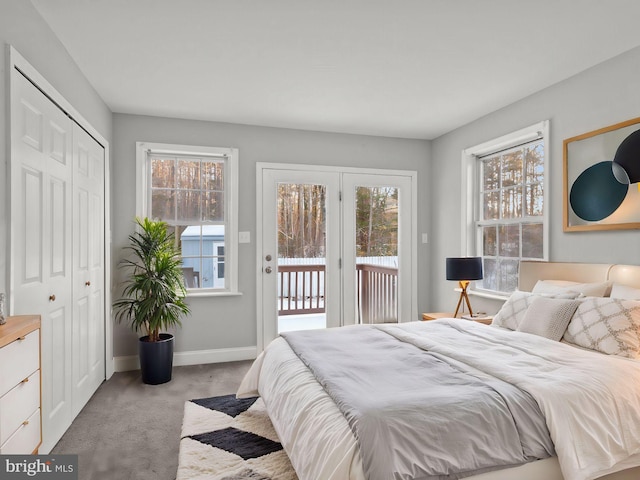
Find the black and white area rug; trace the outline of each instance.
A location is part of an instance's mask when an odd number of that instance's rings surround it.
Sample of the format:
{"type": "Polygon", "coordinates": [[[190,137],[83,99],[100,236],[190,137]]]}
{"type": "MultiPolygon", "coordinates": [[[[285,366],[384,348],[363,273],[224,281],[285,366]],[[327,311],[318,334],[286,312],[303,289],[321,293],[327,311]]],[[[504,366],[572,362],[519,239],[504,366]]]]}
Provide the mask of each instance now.
{"type": "Polygon", "coordinates": [[[186,401],[181,436],[177,480],[297,480],[297,477],[271,423],[261,398],[256,398],[237,400],[234,395],[223,396],[186,401]]]}

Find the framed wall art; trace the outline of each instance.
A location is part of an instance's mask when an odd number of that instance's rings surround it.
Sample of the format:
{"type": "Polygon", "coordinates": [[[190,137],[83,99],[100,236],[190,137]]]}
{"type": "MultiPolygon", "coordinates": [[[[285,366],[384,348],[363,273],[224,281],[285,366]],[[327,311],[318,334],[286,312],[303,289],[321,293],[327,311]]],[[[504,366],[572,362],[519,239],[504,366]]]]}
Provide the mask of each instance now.
{"type": "Polygon", "coordinates": [[[564,231],[640,229],[640,117],[564,140],[563,145],[563,167],[564,231]]]}

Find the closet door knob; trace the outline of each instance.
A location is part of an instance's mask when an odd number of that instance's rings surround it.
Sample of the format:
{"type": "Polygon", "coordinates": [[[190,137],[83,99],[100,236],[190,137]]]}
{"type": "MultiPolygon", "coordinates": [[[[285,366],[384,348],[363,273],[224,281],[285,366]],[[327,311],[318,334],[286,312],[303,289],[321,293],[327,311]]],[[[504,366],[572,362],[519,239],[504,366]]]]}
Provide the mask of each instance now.
{"type": "Polygon", "coordinates": [[[54,302],[56,299],[56,298],[55,294],[53,294],[49,296],[49,300],[50,302],[54,302]]]}
{"type": "Polygon", "coordinates": [[[86,281],[85,284],[85,286],[90,286],[91,284],[91,282],[90,281],[86,281]]]}

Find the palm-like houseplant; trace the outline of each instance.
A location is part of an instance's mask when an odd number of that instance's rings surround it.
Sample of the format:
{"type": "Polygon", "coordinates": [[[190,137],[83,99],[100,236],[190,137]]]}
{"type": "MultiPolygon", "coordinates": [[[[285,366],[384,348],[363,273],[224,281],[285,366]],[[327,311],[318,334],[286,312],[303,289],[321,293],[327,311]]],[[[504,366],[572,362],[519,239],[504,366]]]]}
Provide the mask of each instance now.
{"type": "Polygon", "coordinates": [[[160,331],[181,325],[181,318],[191,312],[184,300],[186,295],[180,253],[175,245],[173,233],[168,231],[166,222],[136,218],[139,229],[128,237],[130,244],[126,249],[132,254],[121,261],[120,266],[128,270],[130,276],[124,281],[123,297],[113,303],[116,314],[115,318],[118,323],[126,321],[134,331],[144,333],[139,342],[139,352],[143,382],[151,384],[165,383],[171,379],[173,352],[173,336],[160,331]]]}

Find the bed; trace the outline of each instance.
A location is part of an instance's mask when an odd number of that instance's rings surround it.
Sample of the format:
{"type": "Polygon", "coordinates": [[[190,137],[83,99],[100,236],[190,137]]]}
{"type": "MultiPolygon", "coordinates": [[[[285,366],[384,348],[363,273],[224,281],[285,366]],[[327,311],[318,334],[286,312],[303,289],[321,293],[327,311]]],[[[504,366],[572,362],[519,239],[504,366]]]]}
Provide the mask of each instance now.
{"type": "MultiPolygon", "coordinates": [[[[634,295],[640,294],[640,266],[623,265],[521,262],[518,291],[507,301],[493,326],[453,319],[380,326],[359,326],[296,334],[274,340],[256,360],[238,390],[238,397],[261,395],[284,447],[301,480],[332,480],[392,478],[404,479],[467,478],[473,480],[589,480],[593,478],[628,480],[640,478],[640,360],[634,359],[638,329],[629,329],[631,348],[614,355],[596,351],[580,337],[579,320],[621,301],[635,313],[634,295]],[[504,326],[518,316],[527,323],[550,307],[561,306],[568,323],[559,341],[504,326]],[[443,379],[456,395],[445,396],[440,385],[425,387],[427,381],[443,379]],[[581,287],[587,294],[604,285],[600,298],[575,294],[581,287]],[[530,304],[514,313],[509,309],[524,297],[530,304]],[[620,294],[624,300],[608,300],[610,294],[620,294]],[[344,392],[345,385],[357,384],[353,392],[344,392]],[[354,348],[359,336],[363,338],[362,347],[354,348]],[[449,438],[447,432],[459,431],[449,438]],[[385,365],[392,369],[383,374],[385,365]]],[[[620,346],[597,344],[600,350],[620,346]]]]}

